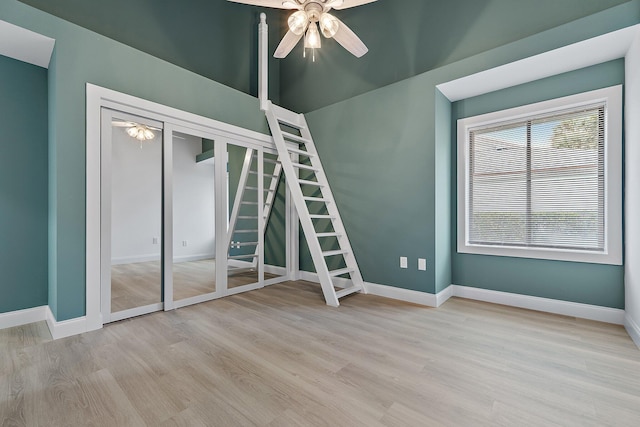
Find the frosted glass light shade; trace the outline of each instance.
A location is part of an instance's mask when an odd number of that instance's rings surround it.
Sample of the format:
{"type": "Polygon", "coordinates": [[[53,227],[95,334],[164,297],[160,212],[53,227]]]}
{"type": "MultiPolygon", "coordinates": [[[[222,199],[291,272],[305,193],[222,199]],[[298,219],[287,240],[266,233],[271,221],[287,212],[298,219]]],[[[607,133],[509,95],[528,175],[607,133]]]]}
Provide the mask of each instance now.
{"type": "Polygon", "coordinates": [[[307,28],[309,24],[309,19],[307,14],[303,11],[297,11],[291,15],[288,19],[288,24],[290,29],[294,34],[299,36],[303,34],[307,28]]]}
{"type": "Polygon", "coordinates": [[[339,28],[339,21],[334,17],[328,13],[323,13],[320,17],[319,22],[320,28],[324,36],[328,38],[332,38],[337,32],[339,28]]]}
{"type": "Polygon", "coordinates": [[[318,28],[315,22],[310,24],[307,31],[305,36],[305,40],[304,47],[309,48],[316,49],[321,48],[321,40],[318,28]]]}

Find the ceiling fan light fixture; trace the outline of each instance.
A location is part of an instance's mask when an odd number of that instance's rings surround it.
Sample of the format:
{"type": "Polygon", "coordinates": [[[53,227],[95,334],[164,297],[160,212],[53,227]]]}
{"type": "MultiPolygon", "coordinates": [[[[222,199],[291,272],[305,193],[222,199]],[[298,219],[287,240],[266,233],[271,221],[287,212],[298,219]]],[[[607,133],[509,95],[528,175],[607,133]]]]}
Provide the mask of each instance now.
{"type": "Polygon", "coordinates": [[[305,36],[304,47],[306,48],[317,49],[321,48],[321,40],[317,25],[316,25],[315,21],[309,25],[305,36]]]}
{"type": "Polygon", "coordinates": [[[155,138],[155,134],[151,130],[145,126],[141,125],[135,125],[137,126],[128,127],[126,131],[129,136],[139,141],[146,141],[151,140],[155,138]]]}
{"type": "Polygon", "coordinates": [[[339,21],[333,16],[328,13],[323,13],[319,19],[319,23],[322,34],[327,38],[332,38],[337,32],[339,28],[339,21]]]}
{"type": "Polygon", "coordinates": [[[305,31],[309,25],[309,18],[306,12],[302,11],[298,11],[289,16],[288,21],[289,29],[296,35],[302,35],[305,31]]]}

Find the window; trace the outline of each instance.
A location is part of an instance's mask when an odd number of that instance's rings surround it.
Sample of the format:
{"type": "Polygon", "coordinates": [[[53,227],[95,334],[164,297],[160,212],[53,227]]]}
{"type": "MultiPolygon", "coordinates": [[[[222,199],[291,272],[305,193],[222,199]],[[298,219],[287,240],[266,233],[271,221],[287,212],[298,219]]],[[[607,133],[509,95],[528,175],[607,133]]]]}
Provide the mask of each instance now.
{"type": "Polygon", "coordinates": [[[507,110],[459,120],[458,125],[458,252],[612,264],[622,264],[622,88],[618,86],[507,110]]]}

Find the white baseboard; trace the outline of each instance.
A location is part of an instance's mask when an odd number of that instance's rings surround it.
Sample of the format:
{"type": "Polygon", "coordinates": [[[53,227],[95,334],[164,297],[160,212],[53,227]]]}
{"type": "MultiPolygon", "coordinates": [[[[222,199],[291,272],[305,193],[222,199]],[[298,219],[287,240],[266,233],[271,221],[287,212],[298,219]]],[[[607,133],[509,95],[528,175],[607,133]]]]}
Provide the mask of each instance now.
{"type": "MultiPolygon", "coordinates": [[[[432,307],[439,307],[453,296],[539,311],[621,325],[625,323],[625,314],[624,310],[545,298],[496,291],[457,285],[451,285],[437,294],[433,294],[390,286],[371,283],[365,283],[366,293],[379,296],[432,307]]],[[[317,274],[308,272],[300,271],[300,279],[316,283],[319,282],[317,274]]],[[[351,282],[347,279],[341,279],[335,282],[336,287],[346,287],[351,282]]],[[[637,329],[639,342],[640,340],[640,329],[637,329]]]]}
{"type": "Polygon", "coordinates": [[[640,326],[635,322],[633,318],[627,314],[624,317],[624,326],[627,332],[633,341],[636,345],[636,346],[640,348],[640,326]]]}
{"type": "Polygon", "coordinates": [[[454,296],[454,289],[451,285],[446,288],[437,294],[436,295],[436,307],[439,307],[452,297],[454,296]]]}
{"type": "MultiPolygon", "coordinates": [[[[431,307],[439,307],[438,300],[446,301],[445,295],[449,288],[443,293],[436,295],[423,292],[405,289],[391,286],[365,282],[365,288],[363,293],[389,298],[431,307]]],[[[317,274],[312,272],[300,271],[299,279],[315,283],[319,283],[319,279],[317,274]]],[[[343,278],[333,278],[335,287],[345,288],[351,285],[351,280],[343,278]]]]}
{"type": "Polygon", "coordinates": [[[452,291],[452,296],[522,308],[539,311],[614,324],[623,325],[625,314],[624,310],[612,308],[544,298],[518,294],[510,293],[456,285],[451,285],[452,291]]]}
{"type": "Polygon", "coordinates": [[[178,263],[189,262],[205,260],[211,259],[215,259],[215,254],[213,253],[211,254],[199,254],[183,256],[174,256],[174,263],[178,263]]]}
{"type": "Polygon", "coordinates": [[[273,274],[277,276],[284,276],[288,273],[285,267],[276,266],[270,265],[266,265],[265,263],[264,268],[265,273],[273,274]]]}
{"type": "Polygon", "coordinates": [[[58,339],[87,332],[87,327],[86,316],[58,322],[52,312],[49,306],[46,306],[46,318],[47,324],[53,339],[58,339]]]}
{"type": "Polygon", "coordinates": [[[14,311],[0,314],[0,329],[15,327],[46,320],[47,314],[48,306],[42,306],[33,308],[14,311]]]}
{"type": "Polygon", "coordinates": [[[431,307],[437,307],[437,299],[436,295],[428,293],[413,290],[409,290],[386,285],[375,284],[367,282],[365,285],[368,293],[369,294],[393,299],[431,307]]]}
{"type": "MultiPolygon", "coordinates": [[[[147,254],[149,255],[144,255],[129,257],[115,258],[111,260],[111,265],[118,265],[138,263],[156,261],[160,261],[162,255],[158,254],[147,254]]],[[[215,258],[215,254],[193,254],[195,255],[175,256],[174,259],[174,263],[178,263],[196,261],[215,258]]]]}
{"type": "MultiPolygon", "coordinates": [[[[319,283],[319,279],[317,273],[304,271],[299,271],[299,280],[308,281],[314,283],[319,283]]],[[[334,277],[332,280],[335,286],[339,288],[345,288],[351,286],[351,280],[346,278],[334,277]]],[[[367,293],[365,289],[365,293],[367,293]]]]}

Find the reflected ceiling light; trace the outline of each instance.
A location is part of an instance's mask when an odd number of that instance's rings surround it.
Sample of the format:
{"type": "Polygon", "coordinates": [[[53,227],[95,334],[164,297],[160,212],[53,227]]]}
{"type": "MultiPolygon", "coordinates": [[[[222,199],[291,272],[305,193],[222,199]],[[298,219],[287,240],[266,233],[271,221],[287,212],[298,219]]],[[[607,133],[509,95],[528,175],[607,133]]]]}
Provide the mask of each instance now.
{"type": "Polygon", "coordinates": [[[147,141],[151,140],[155,138],[155,133],[145,126],[137,124],[137,125],[127,128],[127,134],[133,138],[141,142],[147,141]]]}

